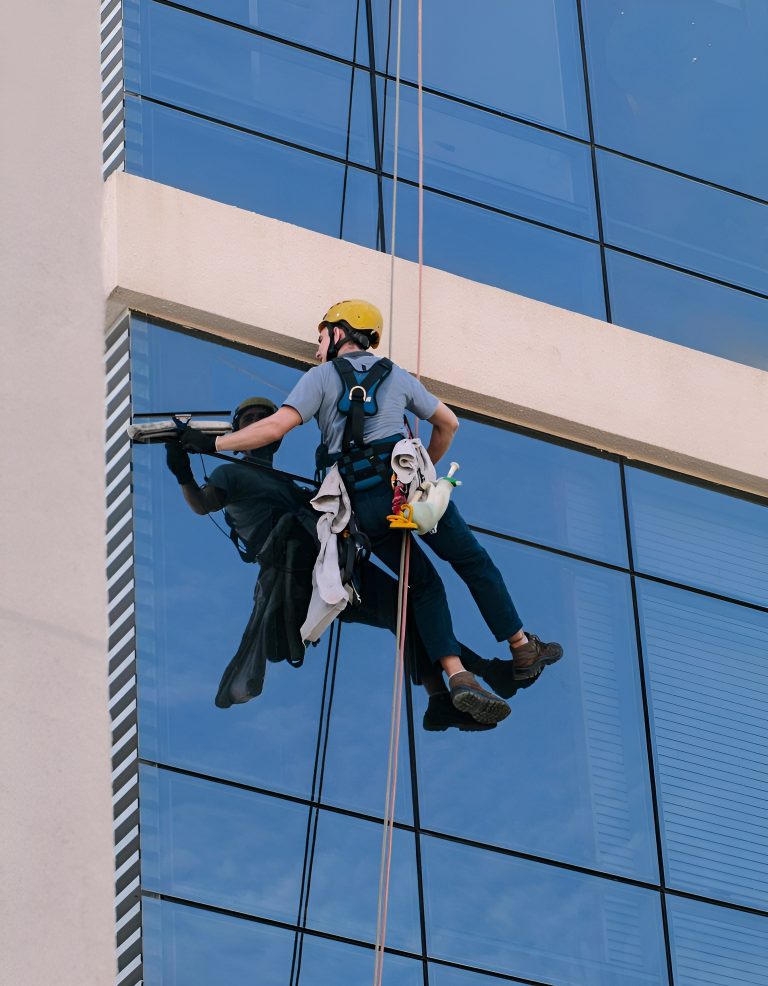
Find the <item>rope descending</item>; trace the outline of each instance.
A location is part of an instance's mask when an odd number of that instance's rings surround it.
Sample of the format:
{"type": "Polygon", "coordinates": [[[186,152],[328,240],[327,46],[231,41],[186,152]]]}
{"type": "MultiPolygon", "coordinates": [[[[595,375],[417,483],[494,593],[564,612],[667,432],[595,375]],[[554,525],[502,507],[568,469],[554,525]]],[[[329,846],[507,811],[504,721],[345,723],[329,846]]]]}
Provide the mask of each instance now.
{"type": "MultiPolygon", "coordinates": [[[[397,783],[399,744],[403,683],[404,649],[407,622],[407,607],[411,541],[409,531],[403,531],[399,578],[396,654],[394,669],[387,776],[377,908],[374,977],[374,986],[382,986],[392,853],[392,843],[397,783]]],[[[417,315],[417,353],[416,376],[420,379],[421,359],[423,281],[423,82],[422,47],[422,0],[418,0],[417,57],[418,69],[418,274],[417,315]]],[[[396,70],[392,220],[390,272],[390,300],[389,307],[390,327],[388,356],[392,354],[396,226],[401,50],[402,0],[398,0],[397,27],[397,61],[396,70]]],[[[414,429],[418,434],[418,418],[414,429]]]]}

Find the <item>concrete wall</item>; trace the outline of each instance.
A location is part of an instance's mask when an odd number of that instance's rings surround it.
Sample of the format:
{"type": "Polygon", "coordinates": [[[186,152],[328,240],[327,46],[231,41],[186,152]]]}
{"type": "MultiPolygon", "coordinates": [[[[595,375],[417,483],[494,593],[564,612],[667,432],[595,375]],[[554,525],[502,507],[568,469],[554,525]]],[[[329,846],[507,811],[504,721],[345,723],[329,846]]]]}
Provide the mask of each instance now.
{"type": "MultiPolygon", "coordinates": [[[[685,348],[429,268],[425,276],[422,375],[439,395],[461,406],[740,489],[768,495],[768,446],[762,440],[768,396],[768,373],[685,348]],[[481,346],[468,345],[481,325],[481,346]]],[[[388,311],[390,260],[383,254],[125,174],[115,174],[108,182],[105,216],[105,292],[110,299],[108,319],[126,306],[282,353],[312,359],[317,322],[330,303],[344,297],[367,297],[388,311]]],[[[387,329],[394,359],[412,371],[416,365],[416,264],[397,261],[394,322],[387,329]]]]}
{"type": "Polygon", "coordinates": [[[0,980],[18,986],[113,983],[115,974],[113,859],[106,669],[106,594],[104,570],[104,442],[103,303],[101,267],[99,4],[30,1],[4,4],[0,16],[0,115],[4,121],[0,155],[0,213],[2,217],[0,308],[3,443],[2,580],[0,592],[3,686],[0,701],[0,854],[0,925],[4,944],[0,980]]]}

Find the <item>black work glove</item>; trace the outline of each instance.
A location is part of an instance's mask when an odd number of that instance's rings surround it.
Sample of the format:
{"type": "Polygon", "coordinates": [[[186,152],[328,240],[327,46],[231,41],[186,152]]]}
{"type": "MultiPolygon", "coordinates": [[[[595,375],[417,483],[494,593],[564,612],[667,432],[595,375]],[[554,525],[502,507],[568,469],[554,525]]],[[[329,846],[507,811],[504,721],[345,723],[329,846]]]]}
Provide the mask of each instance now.
{"type": "Polygon", "coordinates": [[[186,427],[180,432],[179,439],[182,449],[193,452],[208,453],[216,452],[216,435],[205,433],[197,429],[186,427]]]}
{"type": "Polygon", "coordinates": [[[178,441],[174,441],[165,443],[167,465],[169,469],[175,477],[180,485],[185,485],[193,482],[194,478],[190,463],[189,456],[182,448],[178,441]]]}

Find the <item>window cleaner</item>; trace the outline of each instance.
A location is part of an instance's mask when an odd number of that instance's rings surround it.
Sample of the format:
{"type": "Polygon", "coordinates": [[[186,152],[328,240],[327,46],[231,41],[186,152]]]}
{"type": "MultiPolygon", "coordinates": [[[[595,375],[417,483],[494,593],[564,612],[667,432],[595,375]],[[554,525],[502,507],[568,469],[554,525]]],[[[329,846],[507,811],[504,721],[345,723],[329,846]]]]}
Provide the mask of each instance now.
{"type": "MultiPolygon", "coordinates": [[[[394,363],[368,378],[381,360],[372,352],[380,343],[384,321],[378,308],[368,301],[352,299],[333,305],[318,325],[318,365],[304,374],[275,415],[233,433],[215,438],[192,432],[184,438],[192,448],[207,451],[231,451],[261,447],[316,416],[328,456],[339,465],[361,530],[370,537],[373,553],[395,573],[400,569],[401,533],[390,529],[387,517],[392,513],[391,464],[392,443],[408,437],[402,422],[406,409],[433,425],[427,453],[435,463],[448,449],[459,423],[453,412],[409,373],[394,363]],[[346,390],[343,375],[334,364],[337,360],[350,365],[355,380],[346,390]]],[[[562,648],[525,631],[499,571],[450,500],[436,532],[411,543],[409,581],[413,618],[437,673],[442,668],[449,676],[448,692],[455,708],[472,716],[476,721],[489,724],[503,720],[511,710],[498,692],[514,693],[518,682],[536,678],[542,669],[562,658],[562,648]],[[461,660],[442,581],[420,546],[427,543],[438,556],[449,562],[467,585],[495,639],[509,643],[512,661],[483,661],[477,671],[486,681],[493,678],[498,694],[483,689],[461,660]]]]}
{"type": "MultiPolygon", "coordinates": [[[[228,434],[275,413],[277,406],[266,398],[254,397],[240,402],[231,420],[207,420],[190,413],[129,425],[128,433],[137,444],[165,444],[168,468],[175,477],[190,508],[199,515],[223,511],[242,561],[259,564],[260,569],[253,596],[253,607],[235,655],[224,670],[214,701],[220,709],[250,701],[262,693],[268,663],[284,661],[297,668],[303,663],[305,649],[299,629],[308,612],[312,593],[312,572],[318,550],[315,529],[317,516],[309,506],[311,492],[295,484],[311,487],[314,481],[273,468],[273,457],[278,441],[240,459],[208,452],[225,463],[206,476],[206,486],[199,487],[194,478],[188,453],[182,449],[179,437],[187,425],[193,432],[211,435],[228,434]]],[[[396,632],[397,584],[394,578],[375,565],[363,565],[356,586],[361,605],[348,607],[339,617],[341,622],[362,624],[396,632]]],[[[424,715],[423,729],[436,732],[455,727],[462,731],[480,731],[495,727],[481,724],[450,706],[437,708],[430,704],[424,715]]],[[[432,667],[416,630],[409,631],[405,649],[414,684],[427,683],[432,667]]],[[[350,583],[359,551],[357,540],[342,537],[339,554],[339,571],[343,584],[350,583]]],[[[482,659],[462,644],[460,653],[467,666],[482,659]]]]}

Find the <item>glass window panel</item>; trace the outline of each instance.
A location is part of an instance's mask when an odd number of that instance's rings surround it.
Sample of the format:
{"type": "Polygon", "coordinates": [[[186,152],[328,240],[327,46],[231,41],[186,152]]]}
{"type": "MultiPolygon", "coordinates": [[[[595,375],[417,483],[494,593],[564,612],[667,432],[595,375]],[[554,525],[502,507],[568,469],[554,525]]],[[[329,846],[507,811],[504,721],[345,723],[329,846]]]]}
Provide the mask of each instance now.
{"type": "Polygon", "coordinates": [[[613,320],[617,324],[675,343],[762,369],[768,369],[768,300],[654,264],[616,253],[609,249],[606,256],[613,320]]]}
{"type": "MultiPolygon", "coordinates": [[[[254,395],[266,396],[279,406],[305,370],[210,340],[198,338],[183,330],[175,330],[153,323],[150,319],[134,314],[131,318],[131,377],[134,414],[165,414],[183,411],[204,411],[231,412],[242,399],[254,395]]],[[[307,428],[294,430],[289,441],[284,442],[276,456],[275,465],[303,476],[311,476],[314,471],[314,452],[319,439],[316,430],[307,428]]],[[[314,345],[317,330],[312,325],[307,332],[307,340],[314,345]]]]}
{"type": "Polygon", "coordinates": [[[611,154],[598,151],[598,164],[605,239],[614,245],[765,293],[768,292],[768,206],[611,154]]]}
{"type": "MultiPolygon", "coordinates": [[[[480,5],[469,5],[461,0],[427,0],[423,6],[424,85],[583,137],[588,136],[577,12],[571,0],[518,0],[514,4],[500,0],[484,0],[480,5]]],[[[377,68],[384,64],[391,19],[388,71],[394,77],[396,67],[397,5],[386,0],[374,0],[377,68]]],[[[404,0],[403,9],[401,76],[412,81],[417,79],[417,25],[415,0],[404,0]]]]}
{"type": "Polygon", "coordinates": [[[163,446],[140,446],[134,453],[137,650],[140,724],[139,746],[142,757],[304,797],[310,795],[326,654],[325,640],[309,652],[300,670],[283,663],[267,665],[263,694],[249,702],[222,709],[213,705],[221,677],[237,649],[253,606],[252,597],[258,570],[256,565],[244,566],[225,536],[206,519],[194,516],[185,506],[175,480],[166,469],[163,446]]]}
{"type": "MultiPolygon", "coordinates": [[[[353,162],[375,168],[371,81],[370,72],[355,68],[354,75],[352,103],[350,111],[350,140],[349,159],[353,162]]],[[[391,99],[388,104],[385,78],[376,76],[376,100],[378,131],[380,135],[394,111],[394,103],[391,99]]]]}
{"type": "Polygon", "coordinates": [[[297,917],[306,836],[308,810],[305,806],[203,780],[144,766],[140,771],[140,797],[142,849],[142,883],[145,889],[250,914],[294,923],[297,917]]]}
{"type": "Polygon", "coordinates": [[[126,171],[206,197],[334,236],[339,234],[344,165],[218,124],[194,118],[176,110],[126,97],[126,171]]]}
{"type": "MultiPolygon", "coordinates": [[[[534,684],[511,698],[512,715],[494,730],[468,738],[454,729],[434,735],[417,730],[421,822],[426,828],[652,882],[658,879],[657,855],[629,576],[528,547],[483,536],[479,538],[499,567],[526,628],[564,646],[564,657],[534,684]]],[[[457,637],[485,657],[509,657],[507,646],[494,641],[463,583],[441,563],[457,637]]],[[[419,717],[425,701],[417,694],[416,707],[419,717]]]]}
{"type": "Polygon", "coordinates": [[[651,704],[658,793],[668,886],[740,904],[764,907],[768,890],[768,828],[765,811],[765,793],[768,786],[768,663],[768,614],[640,579],[638,585],[642,633],[651,704]]]}
{"type": "MultiPolygon", "coordinates": [[[[396,640],[394,633],[373,627],[344,622],[337,670],[334,683],[332,707],[324,769],[322,799],[327,803],[380,817],[384,815],[396,640]]],[[[345,610],[344,619],[365,620],[380,616],[388,618],[394,629],[397,610],[397,580],[376,567],[374,575],[379,582],[368,591],[363,587],[363,608],[345,610]]],[[[398,778],[395,819],[412,824],[411,791],[406,712],[403,698],[399,745],[398,778]]]]}
{"type": "MultiPolygon", "coordinates": [[[[375,942],[382,831],[382,825],[320,810],[312,873],[307,926],[313,929],[369,942],[375,942]]],[[[394,829],[387,927],[387,946],[411,952],[421,952],[414,837],[412,833],[394,829]]]]}
{"type": "MultiPolygon", "coordinates": [[[[221,18],[349,59],[353,58],[355,28],[358,0],[242,0],[186,0],[184,5],[221,18]]],[[[367,48],[361,51],[358,45],[357,60],[367,57],[367,48]]]]}
{"type": "MultiPolygon", "coordinates": [[[[425,836],[421,843],[424,862],[429,951],[435,957],[561,986],[661,986],[668,982],[658,893],[648,890],[425,836]]],[[[525,824],[532,828],[540,823],[539,818],[520,812],[525,824]]]]}
{"type": "Polygon", "coordinates": [[[145,896],[142,902],[143,937],[142,941],[144,986],[209,986],[217,982],[232,986],[253,986],[255,970],[258,970],[259,986],[285,986],[289,979],[295,933],[265,925],[145,896]]]}
{"type": "MultiPolygon", "coordinates": [[[[377,229],[378,219],[378,181],[376,175],[350,166],[347,170],[343,214],[342,239],[373,249],[378,249],[377,229]]],[[[387,207],[391,215],[391,196],[387,207]]],[[[388,237],[386,247],[390,251],[391,245],[388,237]]],[[[397,222],[399,229],[399,216],[397,222]]]]}
{"type": "MultiPolygon", "coordinates": [[[[374,980],[374,950],[327,940],[313,935],[304,935],[298,986],[366,986],[374,980]]],[[[384,958],[383,967],[385,979],[400,986],[424,986],[422,962],[387,953],[384,958]]]]}
{"type": "MultiPolygon", "coordinates": [[[[425,195],[424,260],[427,265],[594,317],[606,318],[599,247],[595,244],[539,227],[428,191],[425,195]]],[[[375,178],[363,176],[354,177],[350,168],[345,209],[344,238],[365,245],[375,244],[377,207],[375,178]]],[[[413,262],[417,259],[417,189],[400,183],[398,190],[397,235],[396,253],[413,262]]],[[[391,218],[391,181],[386,178],[384,204],[388,249],[391,218]]]]}
{"type": "Polygon", "coordinates": [[[455,494],[455,502],[468,522],[492,531],[524,538],[623,566],[627,564],[626,539],[618,463],[613,461],[483,423],[463,418],[449,455],[460,463],[462,484],[455,494]],[[511,480],[512,463],[515,468],[515,479],[511,480]],[[502,463],[509,463],[506,476],[502,463]]]}
{"type": "Polygon", "coordinates": [[[352,69],[347,65],[148,0],[130,0],[139,30],[126,34],[126,88],[133,92],[344,158],[352,69]]]}
{"type": "Polygon", "coordinates": [[[768,605],[768,507],[720,492],[639,469],[627,468],[626,473],[636,570],[761,605],[768,605]]]}
{"type": "MultiPolygon", "coordinates": [[[[352,93],[352,103],[349,114],[349,136],[348,159],[371,168],[375,167],[375,161],[370,80],[370,73],[355,69],[353,74],[352,93]]],[[[378,115],[380,126],[384,109],[379,97],[377,105],[378,115]]],[[[383,91],[383,85],[379,84],[379,92],[383,91]]],[[[345,121],[347,111],[345,107],[345,121]]]]}
{"type": "MultiPolygon", "coordinates": [[[[597,236],[591,157],[587,146],[503,118],[427,92],[424,97],[424,181],[427,185],[510,212],[589,236],[597,236]]],[[[398,162],[398,175],[414,182],[418,180],[417,90],[406,88],[402,90],[400,106],[400,146],[398,162]]],[[[384,168],[391,173],[394,165],[394,111],[387,116],[384,168]]],[[[394,84],[390,84],[389,102],[394,102],[394,84]]]]}
{"type": "MultiPolygon", "coordinates": [[[[140,731],[140,751],[145,758],[303,796],[310,794],[327,649],[326,640],[308,651],[303,668],[268,663],[263,694],[249,703],[221,709],[213,705],[220,679],[237,649],[252,608],[257,565],[244,565],[227,538],[208,518],[195,516],[185,503],[175,479],[166,467],[163,446],[135,445],[133,463],[140,731]]],[[[164,412],[195,409],[196,389],[204,411],[225,408],[256,392],[280,401],[279,390],[299,372],[238,351],[153,326],[132,318],[132,380],[144,388],[140,407],[164,412]],[[271,378],[273,388],[263,386],[271,378]]],[[[303,428],[294,442],[286,442],[276,456],[275,465],[292,471],[311,472],[315,435],[303,428]]],[[[204,482],[199,458],[193,456],[192,467],[199,482],[204,482]]],[[[225,529],[222,513],[211,515],[225,529]]],[[[217,462],[206,457],[209,472],[217,462]]]]}
{"type": "Polygon", "coordinates": [[[707,984],[722,986],[764,986],[768,964],[768,918],[701,902],[668,895],[666,901],[674,976],[676,986],[701,986],[707,984]]]}
{"type": "Polygon", "coordinates": [[[761,0],[615,0],[590,0],[584,7],[592,106],[598,143],[739,190],[768,198],[768,128],[755,124],[754,99],[768,88],[768,60],[764,57],[768,32],[768,3],[761,0]]]}

